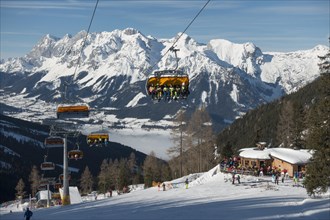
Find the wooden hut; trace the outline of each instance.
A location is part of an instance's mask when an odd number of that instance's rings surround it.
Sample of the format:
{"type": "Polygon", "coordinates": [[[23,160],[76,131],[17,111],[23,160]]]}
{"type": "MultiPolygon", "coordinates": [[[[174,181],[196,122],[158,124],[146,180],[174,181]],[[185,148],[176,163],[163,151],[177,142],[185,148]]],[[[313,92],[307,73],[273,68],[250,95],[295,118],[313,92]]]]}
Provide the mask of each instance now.
{"type": "Polygon", "coordinates": [[[297,150],[286,148],[272,148],[270,154],[273,160],[272,162],[272,166],[282,170],[286,169],[290,177],[293,177],[294,173],[297,172],[304,172],[306,168],[306,165],[309,161],[312,156],[311,152],[307,150],[297,150]]]}

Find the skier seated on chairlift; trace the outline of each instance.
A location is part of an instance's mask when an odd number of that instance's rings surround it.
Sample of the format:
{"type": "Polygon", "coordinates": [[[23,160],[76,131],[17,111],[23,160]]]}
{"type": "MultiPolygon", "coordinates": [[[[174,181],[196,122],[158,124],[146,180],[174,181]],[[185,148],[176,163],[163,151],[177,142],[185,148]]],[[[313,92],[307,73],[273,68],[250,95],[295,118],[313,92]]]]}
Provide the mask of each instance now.
{"type": "Polygon", "coordinates": [[[170,98],[170,94],[169,87],[166,85],[164,85],[163,90],[163,96],[166,101],[168,101],[170,98]]]}
{"type": "Polygon", "coordinates": [[[162,96],[162,88],[158,83],[156,87],[156,92],[158,101],[160,101],[160,100],[162,96]]]}
{"type": "Polygon", "coordinates": [[[156,95],[156,88],[152,85],[154,84],[151,84],[148,89],[149,95],[153,96],[152,97],[152,99],[154,99],[156,95]]]}
{"type": "Polygon", "coordinates": [[[170,84],[169,90],[170,98],[171,99],[173,99],[174,95],[174,87],[170,84]]]}
{"type": "Polygon", "coordinates": [[[188,94],[189,96],[189,91],[186,87],[184,82],[183,81],[181,88],[181,97],[183,98],[187,98],[188,94]]]}

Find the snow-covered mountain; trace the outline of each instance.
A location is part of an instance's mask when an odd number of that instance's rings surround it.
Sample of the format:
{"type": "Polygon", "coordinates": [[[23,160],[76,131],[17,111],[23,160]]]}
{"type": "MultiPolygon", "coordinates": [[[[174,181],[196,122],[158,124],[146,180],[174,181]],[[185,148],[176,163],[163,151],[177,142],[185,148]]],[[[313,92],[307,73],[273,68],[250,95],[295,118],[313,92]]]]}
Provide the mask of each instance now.
{"type": "MultiPolygon", "coordinates": [[[[206,44],[199,43],[184,33],[175,45],[178,50],[179,68],[183,69],[189,74],[191,95],[187,101],[155,104],[145,94],[145,81],[152,69],[163,69],[174,68],[176,64],[174,53],[165,53],[172,45],[180,34],[170,39],[157,39],[151,36],[146,36],[134,28],[109,32],[93,33],[88,34],[86,43],[81,51],[86,32],[82,31],[73,36],[67,35],[61,38],[47,35],[40,40],[25,57],[10,59],[0,64],[1,84],[1,94],[3,102],[12,107],[30,109],[37,103],[47,106],[51,103],[61,102],[65,86],[68,85],[67,98],[86,102],[96,109],[106,110],[106,115],[114,115],[119,120],[125,118],[151,119],[151,121],[168,120],[183,106],[188,110],[193,111],[197,106],[205,105],[215,123],[221,128],[227,123],[232,121],[249,110],[263,103],[271,101],[285,94],[293,92],[318,77],[318,55],[324,55],[330,48],[319,45],[310,50],[287,53],[264,53],[253,43],[236,44],[226,40],[215,39],[206,44]],[[16,104],[19,99],[21,104],[16,104]]],[[[37,108],[45,113],[54,111],[54,107],[37,108]]],[[[161,125],[156,123],[151,126],[161,125]]]]}

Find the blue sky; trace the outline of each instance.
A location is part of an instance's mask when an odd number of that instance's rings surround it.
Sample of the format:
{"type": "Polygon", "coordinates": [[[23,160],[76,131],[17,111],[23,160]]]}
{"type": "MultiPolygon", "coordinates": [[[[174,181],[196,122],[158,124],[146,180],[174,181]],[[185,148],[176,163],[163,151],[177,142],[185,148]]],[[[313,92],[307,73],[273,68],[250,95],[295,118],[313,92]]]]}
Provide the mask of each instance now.
{"type": "MultiPolygon", "coordinates": [[[[285,52],[299,50],[310,49],[319,44],[328,45],[328,41],[330,25],[329,0],[212,0],[187,31],[186,33],[200,43],[206,43],[212,39],[226,39],[235,43],[253,42],[264,51],[285,52]]],[[[73,35],[82,30],[87,30],[96,0],[37,0],[33,1],[27,0],[0,0],[1,4],[0,18],[0,39],[1,59],[23,56],[29,52],[32,48],[44,35],[49,34],[58,37],[62,37],[67,33],[73,35]]],[[[157,38],[172,38],[179,32],[183,31],[189,23],[208,0],[99,0],[99,3],[90,32],[111,31],[115,29],[123,29],[130,27],[137,29],[146,35],[151,35],[157,38]]]]}

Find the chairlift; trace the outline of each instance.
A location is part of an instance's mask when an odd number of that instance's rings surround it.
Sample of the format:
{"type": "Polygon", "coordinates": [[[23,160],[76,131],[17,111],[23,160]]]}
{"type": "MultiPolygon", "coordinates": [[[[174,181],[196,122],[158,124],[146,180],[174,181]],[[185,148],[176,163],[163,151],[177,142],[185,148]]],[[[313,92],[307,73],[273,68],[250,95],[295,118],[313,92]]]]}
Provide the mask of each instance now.
{"type": "Polygon", "coordinates": [[[189,78],[188,74],[183,71],[184,70],[177,69],[178,65],[178,61],[176,51],[177,53],[178,49],[171,48],[170,50],[174,52],[176,57],[177,64],[175,69],[171,69],[157,70],[152,73],[148,78],[146,84],[146,93],[154,99],[160,99],[166,93],[168,93],[168,97],[174,98],[174,94],[169,94],[171,90],[171,93],[176,93],[177,98],[181,97],[186,99],[189,94],[189,78]]]}
{"type": "Polygon", "coordinates": [[[55,168],[55,164],[52,162],[43,162],[40,167],[42,169],[40,170],[47,171],[54,170],[55,168]]]}
{"type": "Polygon", "coordinates": [[[57,189],[59,189],[63,187],[62,183],[60,182],[58,182],[54,184],[54,188],[57,189]]]}
{"type": "Polygon", "coordinates": [[[55,168],[55,164],[52,162],[47,162],[47,155],[44,156],[44,161],[40,166],[41,170],[45,171],[54,170],[55,168]]]}
{"type": "MultiPolygon", "coordinates": [[[[59,177],[60,180],[64,180],[64,175],[62,174],[60,174],[59,177]]],[[[67,176],[68,181],[69,180],[71,179],[71,175],[69,173],[67,176]]]]}
{"type": "Polygon", "coordinates": [[[63,147],[64,143],[64,142],[63,138],[56,136],[51,136],[46,138],[44,143],[46,148],[52,148],[63,147]]]}
{"type": "Polygon", "coordinates": [[[86,104],[75,104],[71,105],[59,105],[57,108],[57,118],[59,119],[78,118],[85,118],[89,117],[90,107],[86,104]]]}
{"type": "Polygon", "coordinates": [[[68,158],[71,159],[76,159],[74,160],[82,159],[83,157],[83,152],[81,150],[77,149],[76,150],[72,150],[68,152],[68,158]]]}
{"type": "Polygon", "coordinates": [[[90,147],[94,146],[105,145],[109,142],[109,134],[105,132],[93,132],[87,136],[87,143],[90,147]]]}

